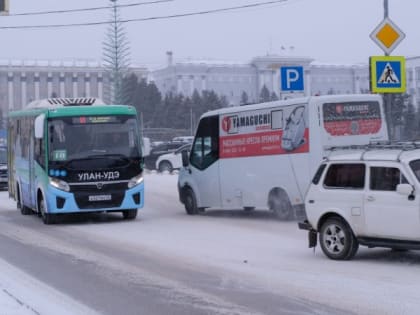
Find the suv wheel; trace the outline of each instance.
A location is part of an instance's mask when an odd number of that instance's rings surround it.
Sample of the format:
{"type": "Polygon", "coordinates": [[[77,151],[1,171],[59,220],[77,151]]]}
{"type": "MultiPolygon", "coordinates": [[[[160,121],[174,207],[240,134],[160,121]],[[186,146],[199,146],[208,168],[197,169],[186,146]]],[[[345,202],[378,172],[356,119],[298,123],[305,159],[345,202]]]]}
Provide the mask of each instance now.
{"type": "Polygon", "coordinates": [[[171,172],[172,172],[173,168],[171,163],[167,161],[163,161],[159,163],[159,171],[162,172],[166,171],[171,172]]]}
{"type": "Polygon", "coordinates": [[[319,238],[321,247],[325,255],[331,259],[336,260],[349,260],[353,258],[357,251],[359,245],[357,240],[354,236],[352,230],[344,220],[335,217],[327,219],[321,226],[319,238]]]}

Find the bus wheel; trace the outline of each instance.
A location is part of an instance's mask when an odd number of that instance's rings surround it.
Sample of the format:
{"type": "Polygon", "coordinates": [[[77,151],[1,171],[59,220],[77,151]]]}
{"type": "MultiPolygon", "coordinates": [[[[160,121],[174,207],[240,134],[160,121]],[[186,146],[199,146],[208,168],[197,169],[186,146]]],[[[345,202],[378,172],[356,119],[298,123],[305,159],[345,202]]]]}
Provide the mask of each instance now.
{"type": "Polygon", "coordinates": [[[132,220],[136,218],[137,216],[138,210],[136,209],[132,209],[128,210],[122,211],[123,219],[128,220],[132,220]]]}
{"type": "MultiPolygon", "coordinates": [[[[20,209],[21,214],[24,215],[30,215],[32,212],[32,210],[24,205],[23,205],[21,197],[20,190],[17,190],[17,208],[20,209]]],[[[19,189],[19,186],[17,186],[17,189],[19,189]]]]}
{"type": "Polygon", "coordinates": [[[275,188],[270,192],[268,201],[269,209],[273,211],[277,218],[281,220],[287,220],[291,218],[293,213],[293,209],[287,194],[285,191],[278,188],[275,188]]]}
{"type": "Polygon", "coordinates": [[[188,188],[185,190],[184,203],[185,209],[188,215],[195,215],[199,213],[199,208],[197,207],[197,203],[195,195],[192,189],[188,188]]]}
{"type": "Polygon", "coordinates": [[[42,197],[39,201],[39,213],[41,216],[43,223],[47,225],[54,224],[55,222],[55,216],[54,214],[46,213],[45,204],[45,203],[42,197]]]}

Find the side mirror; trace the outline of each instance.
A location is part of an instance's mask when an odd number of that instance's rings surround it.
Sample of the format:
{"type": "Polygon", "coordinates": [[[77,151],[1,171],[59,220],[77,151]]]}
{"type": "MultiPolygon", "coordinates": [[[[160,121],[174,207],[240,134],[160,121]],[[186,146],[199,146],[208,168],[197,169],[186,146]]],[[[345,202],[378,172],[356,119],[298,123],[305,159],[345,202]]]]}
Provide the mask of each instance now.
{"type": "Polygon", "coordinates": [[[414,193],[414,189],[412,185],[408,184],[404,183],[406,184],[398,184],[396,188],[396,191],[400,194],[409,196],[413,194],[414,193]]]}
{"type": "Polygon", "coordinates": [[[46,115],[42,114],[38,116],[37,116],[34,122],[34,126],[35,138],[38,139],[42,139],[44,134],[44,128],[45,116],[46,115]]]}
{"type": "Polygon", "coordinates": [[[188,151],[184,150],[186,151],[182,151],[182,163],[183,167],[187,167],[189,164],[189,156],[188,151]]]}

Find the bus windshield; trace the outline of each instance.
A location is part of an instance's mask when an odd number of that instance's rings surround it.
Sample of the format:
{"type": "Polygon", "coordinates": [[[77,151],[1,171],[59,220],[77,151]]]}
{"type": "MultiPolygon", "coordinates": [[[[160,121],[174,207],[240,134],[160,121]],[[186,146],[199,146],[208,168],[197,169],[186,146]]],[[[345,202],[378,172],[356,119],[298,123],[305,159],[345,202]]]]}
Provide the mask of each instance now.
{"type": "Polygon", "coordinates": [[[91,159],[115,156],[125,159],[139,158],[141,154],[137,129],[137,122],[134,116],[120,115],[122,116],[95,116],[73,117],[63,117],[50,119],[48,123],[49,137],[49,160],[56,162],[67,162],[76,160],[91,159]]]}

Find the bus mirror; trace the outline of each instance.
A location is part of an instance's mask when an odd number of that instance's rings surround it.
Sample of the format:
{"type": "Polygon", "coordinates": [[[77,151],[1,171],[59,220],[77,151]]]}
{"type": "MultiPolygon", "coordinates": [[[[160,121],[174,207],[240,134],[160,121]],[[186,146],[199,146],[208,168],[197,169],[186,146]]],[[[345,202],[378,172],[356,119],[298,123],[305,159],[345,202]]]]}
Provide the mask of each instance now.
{"type": "Polygon", "coordinates": [[[184,150],[181,152],[182,156],[182,163],[183,167],[187,167],[189,165],[188,154],[188,150],[184,150]]]}
{"type": "Polygon", "coordinates": [[[34,123],[35,138],[37,139],[41,139],[43,138],[44,128],[45,115],[44,114],[40,114],[42,115],[37,116],[34,123]]]}

